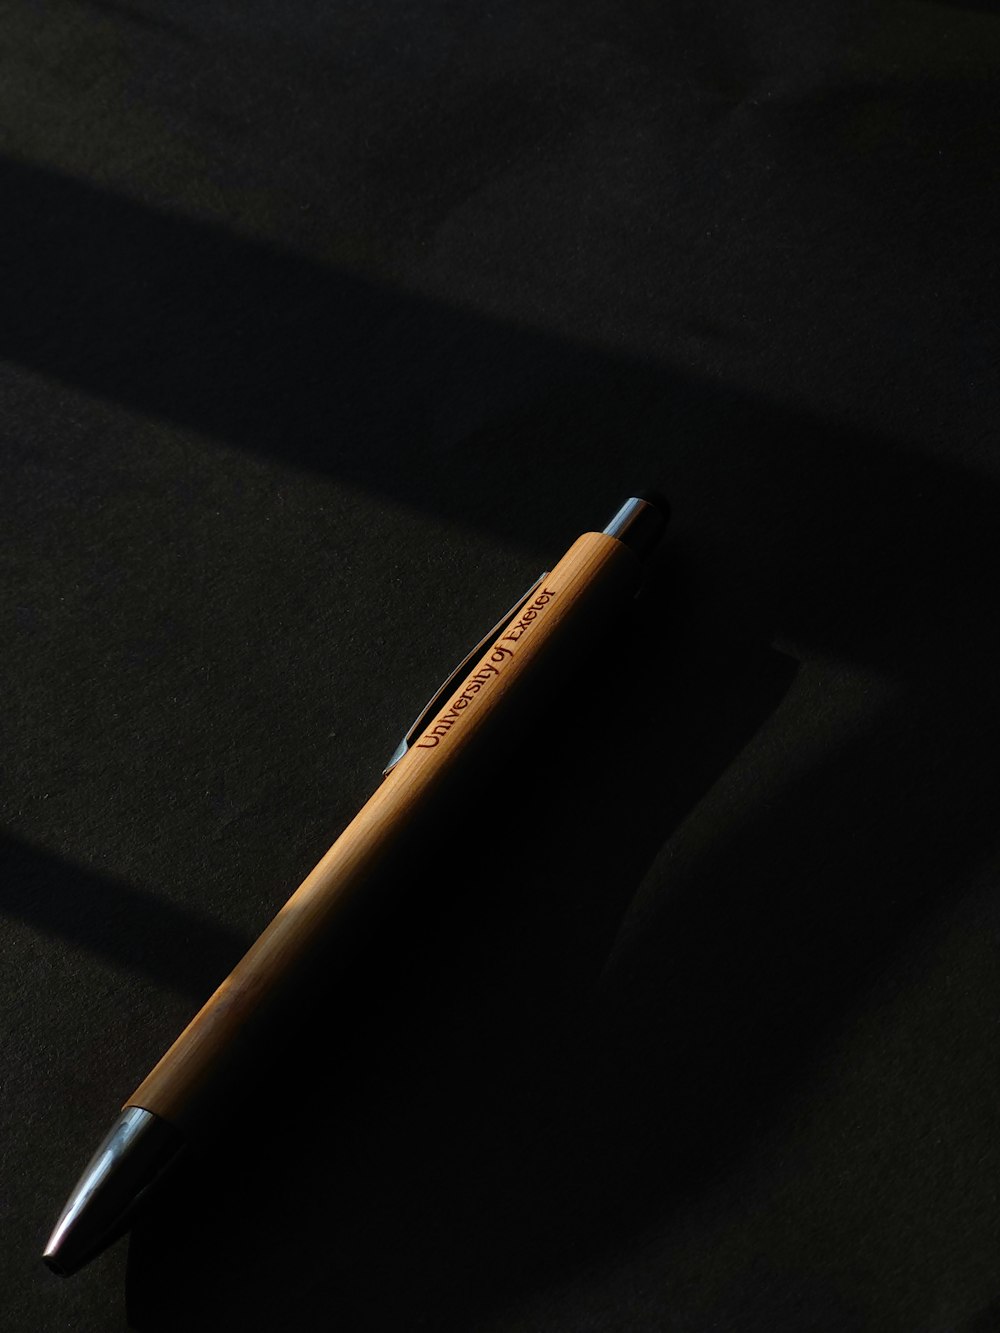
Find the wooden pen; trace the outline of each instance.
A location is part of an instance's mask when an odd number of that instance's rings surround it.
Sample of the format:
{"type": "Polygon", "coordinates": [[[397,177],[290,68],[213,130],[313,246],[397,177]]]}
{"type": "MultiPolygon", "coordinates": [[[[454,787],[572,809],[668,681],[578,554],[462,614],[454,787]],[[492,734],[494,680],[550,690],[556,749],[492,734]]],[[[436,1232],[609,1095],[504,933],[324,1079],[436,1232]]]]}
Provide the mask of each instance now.
{"type": "Polygon", "coordinates": [[[666,520],[662,505],[632,497],[603,532],[582,534],[550,572],[545,573],[458,666],[414,723],[390,761],[378,788],[240,961],[127,1100],[116,1122],[84,1171],[54,1229],[44,1253],[45,1263],[62,1276],[78,1270],[128,1227],[138,1202],[190,1141],[200,1136],[253,1060],[267,1031],[273,1031],[293,1008],[299,983],[331,949],[354,909],[397,871],[401,850],[417,845],[430,815],[445,796],[460,801],[464,779],[497,742],[497,732],[516,719],[531,687],[549,680],[549,671],[586,647],[588,638],[607,629],[615,614],[639,589],[644,557],[659,538],[666,520]]]}

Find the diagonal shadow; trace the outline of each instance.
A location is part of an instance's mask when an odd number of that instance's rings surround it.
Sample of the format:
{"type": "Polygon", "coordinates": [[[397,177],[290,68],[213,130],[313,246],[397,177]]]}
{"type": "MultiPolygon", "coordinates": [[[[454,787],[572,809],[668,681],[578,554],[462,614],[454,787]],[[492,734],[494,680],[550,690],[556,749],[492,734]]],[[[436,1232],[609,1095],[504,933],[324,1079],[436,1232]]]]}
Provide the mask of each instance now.
{"type": "Polygon", "coordinates": [[[192,32],[179,24],[159,15],[152,15],[132,5],[121,3],[117,0],[83,0],[86,6],[129,24],[133,24],[142,29],[165,34],[174,39],[189,44],[196,40],[192,32]]]}
{"type": "MultiPolygon", "coordinates": [[[[308,1063],[311,1109],[266,1095],[251,1119],[275,1135],[264,1152],[249,1123],[191,1169],[133,1239],[131,1296],[138,1327],[166,1330],[206,1309],[263,1330],[276,1318],[275,1293],[310,1327],[398,1328],[417,1310],[433,1328],[458,1329],[598,1259],[667,1218],[741,1159],[827,1036],[904,941],[995,844],[998,631],[991,584],[967,572],[1000,568],[996,495],[962,472],[852,438],[812,453],[775,413],[770,441],[714,485],[728,525],[709,552],[679,536],[669,557],[672,572],[647,600],[629,650],[587,665],[588,694],[566,688],[576,722],[532,754],[532,770],[491,774],[490,791],[506,794],[492,839],[456,851],[461,872],[433,914],[382,935],[348,1008],[320,1010],[272,1084],[285,1090],[308,1063]],[[748,720],[740,683],[756,679],[753,621],[772,616],[808,644],[873,664],[829,679],[803,718],[775,713],[766,742],[732,768],[741,794],[738,816],[696,804],[675,840],[668,833],[746,741],[748,720]],[[183,1283],[163,1288],[163,1263],[183,1228],[183,1283]],[[788,781],[782,766],[814,729],[817,756],[788,781]],[[728,601],[721,584],[739,568],[742,603],[728,601]],[[763,525],[782,534],[770,544],[752,536],[763,525]],[[747,569],[746,542],[756,541],[760,558],[747,569]],[[627,905],[635,918],[610,942],[627,905]],[[320,1256],[303,1274],[302,1254],[320,1256]]],[[[767,689],[754,688],[751,732],[787,685],[787,676],[767,705],[767,689]]],[[[937,1206],[932,1174],[924,1203],[937,1206]]]]}
{"type": "MultiPolygon", "coordinates": [[[[310,1096],[289,1106],[265,1096],[246,1127],[236,1127],[222,1152],[196,1164],[134,1238],[131,1294],[137,1326],[166,1329],[225,1312],[250,1329],[273,1326],[276,1294],[309,1326],[393,1328],[414,1309],[439,1328],[466,1328],[472,1318],[587,1262],[671,1211],[734,1161],[844,1008],[951,883],[969,848],[981,843],[995,789],[961,819],[941,817],[952,774],[905,773],[916,757],[906,716],[850,742],[806,782],[740,829],[716,828],[720,846],[685,876],[661,866],[645,887],[654,898],[633,941],[620,949],[599,996],[586,1001],[615,916],[631,896],[672,798],[670,787],[710,730],[708,714],[683,693],[650,727],[674,761],[652,777],[621,730],[595,754],[564,736],[558,766],[544,765],[504,822],[525,831],[511,842],[517,853],[473,863],[471,882],[451,890],[463,906],[397,925],[370,955],[346,1011],[322,1010],[274,1083],[293,1088],[296,1068],[310,1068],[310,1096]],[[547,799],[543,837],[524,818],[566,767],[583,780],[570,803],[547,799]],[[180,1234],[185,1280],[164,1289],[161,1265],[174,1262],[180,1234]],[[275,1136],[267,1149],[258,1142],[261,1123],[275,1136]],[[391,1263],[393,1283],[377,1280],[391,1263]]],[[[595,713],[606,716],[629,682],[611,671],[595,713]]],[[[717,666],[712,695],[717,708],[726,698],[717,666]]]]}
{"type": "Polygon", "coordinates": [[[66,862],[8,835],[0,838],[0,914],[28,922],[35,929],[67,939],[129,971],[140,971],[169,989],[202,1000],[239,959],[249,942],[214,921],[159,898],[66,862]]]}
{"type": "MultiPolygon", "coordinates": [[[[111,399],[301,466],[331,471],[344,480],[468,522],[496,523],[498,498],[512,501],[503,521],[506,537],[551,540],[561,478],[572,464],[578,485],[589,470],[595,476],[596,518],[606,509],[607,467],[596,446],[622,427],[621,402],[608,403],[570,439],[561,437],[560,408],[600,370],[606,383],[610,367],[606,358],[383,287],[231,233],[222,227],[171,216],[59,174],[8,160],[0,164],[0,274],[4,289],[0,355],[111,399]],[[534,460],[539,491],[552,484],[547,504],[513,503],[522,488],[511,463],[512,452],[534,460]]],[[[625,366],[611,373],[634,378],[625,366]]]]}
{"type": "MultiPolygon", "coordinates": [[[[956,566],[938,553],[957,543],[980,568],[993,498],[946,464],[926,463],[890,442],[658,367],[642,365],[378,286],[211,225],[168,215],[69,178],[7,160],[0,164],[0,261],[4,290],[0,354],[122,403],[387,495],[412,505],[544,550],[606,516],[607,499],[651,483],[682,499],[678,532],[691,528],[724,577],[764,629],[780,624],[839,655],[907,671],[913,633],[927,623],[919,604],[950,594],[956,566]],[[592,496],[593,514],[581,513],[582,496],[592,496]]],[[[8,438],[4,447],[15,460],[19,443],[8,438]]]]}
{"type": "MultiPolygon", "coordinates": [[[[427,1249],[460,1219],[471,1247],[484,1243],[484,1227],[509,1247],[511,1181],[490,1180],[487,1159],[499,1166],[528,1102],[545,1116],[566,1065],[565,1048],[579,1020],[580,999],[591,992],[629,900],[671,828],[688,812],[783,695],[793,674],[793,663],[750,636],[730,631],[693,644],[669,560],[613,648],[596,651],[576,680],[565,680],[562,721],[545,717],[546,745],[526,763],[518,737],[510,737],[508,754],[476,783],[475,819],[447,818],[438,838],[424,836],[414,859],[426,872],[405,874],[389,914],[350,941],[324,994],[301,1012],[302,1025],[254,1088],[252,1116],[230,1123],[208,1153],[195,1153],[134,1234],[130,1256],[129,1313],[137,1328],[166,1329],[187,1320],[198,1330],[221,1318],[263,1330],[278,1318],[272,1299],[291,1300],[290,1317],[324,1327],[388,1326],[419,1306],[441,1271],[427,1249]],[[606,721],[651,655],[661,664],[661,689],[650,702],[647,730],[622,738],[606,721]],[[393,1280],[362,1315],[373,1256],[392,1252],[393,1280]],[[185,1279],[164,1287],[160,1260],[182,1230],[185,1279]],[[676,763],[649,763],[648,742],[667,729],[676,763]],[[288,1264],[301,1267],[304,1244],[321,1270],[288,1287],[288,1264]],[[315,1069],[307,1099],[287,1100],[305,1060],[315,1069]],[[304,1168],[312,1177],[319,1213],[299,1189],[304,1168]],[[262,1123],[269,1125],[268,1142],[250,1147],[262,1123]],[[478,1136],[493,1137],[493,1148],[479,1158],[478,1136]],[[691,651],[669,652],[678,632],[691,651]]],[[[430,1326],[446,1327],[446,1309],[471,1297],[485,1276],[463,1243],[438,1256],[455,1280],[446,1302],[431,1306],[430,1326]]]]}

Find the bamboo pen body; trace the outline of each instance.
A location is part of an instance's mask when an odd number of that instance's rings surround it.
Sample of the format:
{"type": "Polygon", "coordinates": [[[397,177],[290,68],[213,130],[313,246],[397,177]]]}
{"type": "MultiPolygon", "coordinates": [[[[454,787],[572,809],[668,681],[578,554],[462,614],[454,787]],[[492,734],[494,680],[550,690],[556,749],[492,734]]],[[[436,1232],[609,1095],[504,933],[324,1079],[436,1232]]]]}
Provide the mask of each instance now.
{"type": "Polygon", "coordinates": [[[622,542],[604,533],[588,533],[579,538],[475,663],[441,709],[414,738],[410,748],[233,970],[126,1102],[125,1108],[144,1108],[187,1134],[240,1075],[242,1065],[252,1057],[259,1034],[280,1012],[300,973],[314,966],[337,933],[340,921],[385,869],[397,847],[415,838],[442,788],[460,800],[461,777],[492,744],[497,727],[515,723],[531,682],[572,659],[638,589],[640,558],[622,542]]]}
{"type": "MultiPolygon", "coordinates": [[[[425,853],[443,816],[445,829],[474,809],[480,767],[519,734],[517,724],[530,722],[532,743],[538,743],[551,702],[557,704],[568,671],[587,678],[593,642],[639,587],[643,557],[658,540],[666,520],[662,507],[634,497],[625,502],[603,533],[585,533],[504,621],[460,666],[407,734],[384,781],[242,959],[130,1097],[80,1177],[51,1234],[42,1258],[53,1271],[65,1276],[78,1270],[126,1229],[136,1208],[184,1149],[226,1105],[247,1069],[263,1065],[268,1037],[296,1021],[296,1008],[314,985],[324,986],[355,941],[354,926],[373,904],[378,911],[414,884],[413,866],[435,864],[425,853]],[[535,707],[545,697],[545,714],[535,707]]],[[[427,892],[426,873],[417,890],[427,892]]]]}

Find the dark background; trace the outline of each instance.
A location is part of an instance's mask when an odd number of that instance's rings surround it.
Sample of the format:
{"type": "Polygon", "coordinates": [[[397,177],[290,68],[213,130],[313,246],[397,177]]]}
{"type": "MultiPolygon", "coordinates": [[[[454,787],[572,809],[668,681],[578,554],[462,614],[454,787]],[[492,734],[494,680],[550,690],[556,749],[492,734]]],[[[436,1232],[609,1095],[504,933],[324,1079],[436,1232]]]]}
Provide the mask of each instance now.
{"type": "Polygon", "coordinates": [[[996,4],[603,0],[241,1],[41,0],[0,5],[0,431],[2,496],[2,1321],[5,1330],[335,1329],[350,1333],[945,1331],[998,1329],[998,672],[997,106],[1000,18],[996,4]],[[651,485],[672,497],[672,531],[616,650],[585,663],[547,719],[484,779],[463,821],[289,1040],[225,1138],[181,1169],[131,1241],[62,1283],[38,1259],[63,1198],[120,1103],[371,791],[386,755],[445,669],[580,531],[604,524],[627,493],[651,485]]]}

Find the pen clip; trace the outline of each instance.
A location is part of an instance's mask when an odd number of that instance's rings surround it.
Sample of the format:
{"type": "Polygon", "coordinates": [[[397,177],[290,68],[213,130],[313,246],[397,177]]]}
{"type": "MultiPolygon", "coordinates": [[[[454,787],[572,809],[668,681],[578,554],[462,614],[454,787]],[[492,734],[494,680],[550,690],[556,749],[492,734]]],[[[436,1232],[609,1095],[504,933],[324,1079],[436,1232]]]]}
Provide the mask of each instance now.
{"type": "Polygon", "coordinates": [[[483,654],[487,648],[513,620],[547,577],[549,571],[545,571],[458,664],[438,688],[418,715],[396,748],[383,772],[383,776],[387,776],[406,754],[412,742],[425,728],[425,723],[439,711],[469,669],[483,654]]]}

